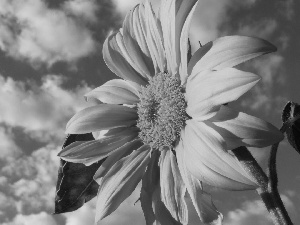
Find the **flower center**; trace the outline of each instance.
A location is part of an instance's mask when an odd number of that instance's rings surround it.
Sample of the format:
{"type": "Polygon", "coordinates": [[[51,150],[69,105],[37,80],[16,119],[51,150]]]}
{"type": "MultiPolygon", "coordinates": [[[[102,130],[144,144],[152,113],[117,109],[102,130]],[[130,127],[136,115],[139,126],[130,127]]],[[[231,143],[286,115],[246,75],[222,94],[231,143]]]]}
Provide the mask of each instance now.
{"type": "Polygon", "coordinates": [[[160,73],[150,79],[148,86],[142,88],[140,95],[140,102],[138,105],[138,115],[139,117],[137,125],[140,129],[139,136],[145,144],[149,144],[152,148],[162,150],[167,148],[172,149],[180,135],[181,130],[184,126],[185,122],[188,118],[186,114],[186,104],[182,87],[179,79],[166,73],[160,73]]]}

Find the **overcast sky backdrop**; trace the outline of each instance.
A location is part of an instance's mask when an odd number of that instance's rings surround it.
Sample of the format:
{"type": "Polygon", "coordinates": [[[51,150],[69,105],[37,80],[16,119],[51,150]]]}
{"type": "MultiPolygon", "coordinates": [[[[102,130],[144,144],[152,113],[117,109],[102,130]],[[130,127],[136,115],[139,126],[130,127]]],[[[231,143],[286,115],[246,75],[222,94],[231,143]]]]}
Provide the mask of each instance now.
{"type": "MultiPolygon", "coordinates": [[[[120,27],[127,11],[141,1],[135,0],[0,0],[0,220],[0,224],[9,225],[30,225],[34,224],[53,225],[92,225],[94,221],[95,201],[90,202],[76,212],[53,216],[55,188],[59,159],[57,155],[65,137],[64,131],[66,122],[75,112],[88,106],[82,97],[85,93],[111,79],[116,78],[105,65],[102,58],[102,44],[108,33],[120,27]]],[[[300,103],[300,12],[300,2],[296,0],[201,0],[195,14],[190,32],[193,48],[197,47],[199,41],[203,44],[220,36],[240,34],[264,38],[278,47],[278,51],[245,64],[241,68],[258,74],[263,78],[259,84],[232,106],[250,114],[260,117],[280,127],[281,110],[289,99],[300,103]]],[[[211,189],[215,204],[224,215],[224,225],[272,224],[264,207],[254,191],[240,192],[233,192],[211,189]]],[[[279,183],[282,198],[295,224],[300,224],[300,155],[285,142],[281,143],[278,155],[279,183]]],[[[139,204],[132,205],[138,198],[139,191],[135,191],[131,197],[114,213],[102,222],[106,225],[121,225],[144,224],[143,215],[139,204]]],[[[252,149],[253,153],[264,167],[269,149],[252,149]]],[[[200,224],[196,214],[190,206],[190,225],[200,224]]]]}

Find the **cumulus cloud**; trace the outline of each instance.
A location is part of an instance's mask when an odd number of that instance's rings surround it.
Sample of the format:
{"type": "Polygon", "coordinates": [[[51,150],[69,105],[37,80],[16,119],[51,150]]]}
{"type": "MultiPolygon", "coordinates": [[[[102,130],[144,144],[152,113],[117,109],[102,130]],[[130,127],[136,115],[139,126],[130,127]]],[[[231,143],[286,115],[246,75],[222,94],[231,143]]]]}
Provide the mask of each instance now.
{"type": "MultiPolygon", "coordinates": [[[[228,214],[225,218],[224,225],[254,225],[252,224],[261,225],[271,225],[273,224],[268,212],[267,211],[263,203],[259,200],[255,200],[253,201],[248,201],[244,202],[241,208],[231,211],[228,214]]],[[[283,201],[285,205],[288,210],[293,210],[294,206],[294,205],[291,199],[288,195],[281,195],[283,201]]]]}
{"type": "Polygon", "coordinates": [[[84,20],[94,20],[96,6],[92,1],[84,0],[71,0],[65,3],[63,9],[49,9],[44,0],[27,0],[23,1],[11,0],[0,0],[0,48],[10,56],[21,60],[26,59],[34,65],[38,65],[44,63],[49,66],[58,61],[74,62],[80,58],[88,55],[94,52],[96,44],[91,33],[84,25],[84,20]],[[70,15],[80,16],[83,20],[78,20],[70,15]]]}
{"type": "Polygon", "coordinates": [[[24,82],[16,81],[11,78],[6,79],[0,76],[0,108],[2,109],[0,112],[0,122],[11,127],[21,127],[33,138],[43,141],[49,140],[54,137],[60,137],[60,139],[65,136],[64,133],[64,127],[66,123],[71,117],[77,111],[90,105],[84,101],[83,95],[89,91],[90,89],[85,83],[72,90],[65,90],[62,86],[64,80],[61,76],[49,75],[44,77],[40,85],[35,82],[31,81],[24,82]]]}
{"type": "Polygon", "coordinates": [[[3,225],[31,225],[35,224],[52,225],[58,225],[52,216],[48,214],[45,212],[41,212],[37,214],[24,215],[20,214],[15,217],[13,221],[7,223],[3,223],[3,225]]]}
{"type": "Polygon", "coordinates": [[[118,13],[119,13],[123,16],[125,16],[128,11],[130,10],[136,5],[144,1],[140,0],[125,0],[127,1],[121,0],[113,0],[113,2],[118,13]]]}
{"type": "MultiPolygon", "coordinates": [[[[13,134],[10,129],[4,126],[3,125],[2,127],[0,123],[0,140],[1,140],[0,145],[1,152],[0,156],[0,160],[3,159],[11,158],[12,157],[16,157],[21,154],[21,150],[20,150],[19,146],[17,146],[13,138],[13,134]]],[[[1,183],[1,178],[0,180],[0,185],[1,183]]]]}

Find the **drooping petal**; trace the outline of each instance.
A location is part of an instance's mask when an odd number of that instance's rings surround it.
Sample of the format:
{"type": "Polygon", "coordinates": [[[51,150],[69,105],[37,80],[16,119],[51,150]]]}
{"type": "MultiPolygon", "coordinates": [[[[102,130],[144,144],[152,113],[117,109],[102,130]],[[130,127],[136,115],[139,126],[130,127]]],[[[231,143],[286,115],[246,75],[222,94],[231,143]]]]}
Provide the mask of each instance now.
{"type": "Polygon", "coordinates": [[[183,180],[186,186],[190,196],[193,204],[199,217],[202,222],[213,225],[221,225],[222,223],[223,216],[216,208],[213,203],[209,194],[203,191],[202,187],[201,182],[194,177],[187,169],[185,163],[184,154],[185,156],[185,151],[182,139],[176,147],[176,152],[177,160],[180,172],[183,180]]]}
{"type": "Polygon", "coordinates": [[[190,25],[192,18],[194,12],[196,8],[198,0],[191,0],[187,1],[181,0],[177,0],[176,3],[176,18],[175,39],[176,53],[177,61],[177,65],[180,65],[180,72],[181,82],[183,85],[186,81],[188,75],[187,71],[188,61],[188,40],[190,25]]]}
{"type": "Polygon", "coordinates": [[[188,73],[193,74],[198,73],[204,70],[220,70],[228,67],[232,67],[256,57],[272,52],[276,51],[276,47],[271,44],[265,40],[258,38],[242,36],[225,36],[208,43],[198,50],[193,56],[189,63],[188,68],[188,73]]]}
{"type": "Polygon", "coordinates": [[[175,75],[177,70],[176,53],[175,36],[176,22],[175,18],[176,14],[176,7],[175,0],[163,0],[165,1],[161,1],[160,12],[160,17],[161,25],[163,33],[164,46],[166,55],[167,65],[168,72],[174,75],[175,75]]]}
{"type": "Polygon", "coordinates": [[[133,10],[129,12],[125,18],[123,25],[123,37],[126,48],[132,61],[135,65],[134,68],[141,74],[145,77],[149,78],[154,75],[154,69],[152,61],[149,50],[147,46],[147,41],[144,33],[141,26],[145,23],[144,17],[140,17],[139,11],[140,5],[137,5],[133,10]]]}
{"type": "Polygon", "coordinates": [[[107,216],[117,209],[120,204],[131,194],[141,179],[144,173],[150,159],[150,146],[144,145],[137,150],[132,152],[130,155],[120,160],[110,169],[108,173],[104,176],[98,191],[96,211],[96,222],[107,216]]]}
{"type": "Polygon", "coordinates": [[[185,154],[184,158],[186,166],[193,176],[209,185],[229,190],[247,190],[254,189],[258,186],[242,167],[234,156],[230,154],[226,151],[226,142],[219,133],[212,128],[208,126],[203,122],[199,122],[192,120],[188,120],[185,129],[182,133],[184,149],[185,149],[185,154]]]}
{"type": "Polygon", "coordinates": [[[85,95],[85,97],[88,101],[89,98],[95,98],[106,104],[132,104],[130,105],[137,104],[139,101],[139,94],[138,92],[140,89],[139,85],[133,82],[127,81],[120,79],[114,79],[107,82],[101,86],[91,91],[85,95]]]}
{"type": "Polygon", "coordinates": [[[119,148],[121,148],[134,139],[138,136],[138,130],[135,128],[130,128],[127,130],[119,133],[119,134],[112,137],[104,138],[99,140],[87,141],[76,142],[68,146],[61,151],[58,156],[65,160],[69,162],[78,163],[82,163],[88,166],[102,159],[107,157],[119,148]]]}
{"type": "Polygon", "coordinates": [[[212,117],[216,114],[220,107],[220,105],[237,100],[238,98],[249,90],[258,82],[260,78],[256,75],[252,73],[242,71],[232,68],[227,68],[219,71],[215,71],[207,70],[191,76],[188,79],[186,89],[187,109],[187,113],[192,117],[197,120],[202,121],[212,117]]]}
{"type": "Polygon", "coordinates": [[[186,203],[184,198],[186,190],[185,186],[181,177],[178,167],[174,154],[170,151],[162,151],[160,158],[160,165],[161,193],[162,201],[173,217],[175,219],[183,224],[187,224],[188,220],[188,213],[186,203]]]}
{"type": "Polygon", "coordinates": [[[162,72],[166,71],[165,70],[166,59],[163,42],[162,30],[156,18],[155,17],[152,7],[149,1],[150,0],[146,0],[144,5],[145,6],[140,8],[140,17],[143,13],[145,16],[145,27],[143,27],[144,34],[145,32],[147,36],[147,42],[150,54],[154,64],[155,69],[155,73],[162,72]]]}
{"type": "Polygon", "coordinates": [[[138,117],[137,114],[136,109],[130,108],[125,106],[117,105],[105,104],[101,104],[95,106],[89,107],[78,112],[71,118],[67,124],[66,129],[66,133],[73,134],[82,134],[101,130],[105,130],[120,127],[127,127],[135,124],[138,117]]]}
{"type": "Polygon", "coordinates": [[[128,57],[124,56],[124,49],[122,54],[122,52],[120,44],[122,44],[121,40],[117,41],[117,37],[118,37],[122,36],[120,32],[116,33],[114,33],[107,37],[103,45],[103,57],[106,64],[112,72],[113,72],[118,76],[126,80],[129,80],[137,83],[141,85],[145,85],[148,83],[147,82],[146,78],[139,74],[136,70],[132,68],[128,61],[128,57]]]}
{"type": "Polygon", "coordinates": [[[211,127],[219,133],[225,140],[227,145],[227,149],[230,150],[236,148],[240,146],[259,147],[265,147],[271,145],[280,141],[284,138],[283,134],[275,127],[271,124],[263,120],[253,116],[248,115],[244,113],[236,111],[226,106],[221,106],[220,110],[214,117],[209,120],[211,123],[208,122],[207,125],[211,127]]]}
{"type": "Polygon", "coordinates": [[[95,173],[93,178],[100,186],[102,179],[105,175],[113,166],[118,160],[129,155],[132,151],[136,150],[142,146],[143,144],[140,140],[136,139],[132,141],[127,143],[119,148],[113,151],[108,157],[101,165],[95,173]]]}

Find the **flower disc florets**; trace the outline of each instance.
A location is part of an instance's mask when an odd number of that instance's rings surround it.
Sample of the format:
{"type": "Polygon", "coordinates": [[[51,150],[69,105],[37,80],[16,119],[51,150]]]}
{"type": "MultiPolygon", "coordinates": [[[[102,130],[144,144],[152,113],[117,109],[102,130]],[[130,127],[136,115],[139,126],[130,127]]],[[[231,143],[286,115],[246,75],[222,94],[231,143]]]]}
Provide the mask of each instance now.
{"type": "Polygon", "coordinates": [[[138,105],[138,115],[139,117],[137,125],[140,129],[139,136],[145,144],[149,144],[152,148],[161,150],[167,148],[172,148],[180,135],[180,130],[184,127],[186,119],[189,119],[186,115],[186,103],[182,87],[178,78],[165,73],[160,73],[150,79],[149,84],[145,87],[142,88],[140,95],[140,102],[138,105]]]}

